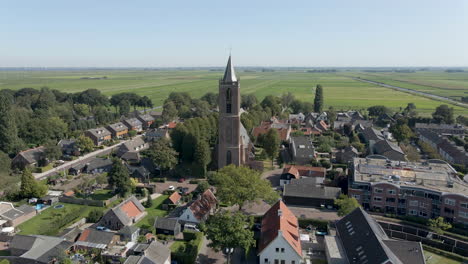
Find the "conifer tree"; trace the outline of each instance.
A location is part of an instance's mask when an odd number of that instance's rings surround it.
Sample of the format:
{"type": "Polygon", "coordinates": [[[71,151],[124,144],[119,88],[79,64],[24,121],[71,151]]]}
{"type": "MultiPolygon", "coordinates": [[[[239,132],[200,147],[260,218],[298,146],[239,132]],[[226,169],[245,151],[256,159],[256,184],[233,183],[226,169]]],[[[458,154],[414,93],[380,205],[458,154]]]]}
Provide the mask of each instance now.
{"type": "Polygon", "coordinates": [[[314,112],[321,113],[323,109],[324,102],[323,95],[323,89],[321,85],[319,83],[316,87],[316,89],[314,101],[314,112]]]}

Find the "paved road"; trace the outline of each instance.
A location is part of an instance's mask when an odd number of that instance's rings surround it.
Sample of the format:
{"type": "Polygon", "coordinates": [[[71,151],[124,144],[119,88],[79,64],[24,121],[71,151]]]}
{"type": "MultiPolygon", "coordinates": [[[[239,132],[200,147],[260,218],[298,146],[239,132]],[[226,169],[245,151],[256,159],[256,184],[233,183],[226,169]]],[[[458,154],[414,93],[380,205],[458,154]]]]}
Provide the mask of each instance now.
{"type": "Polygon", "coordinates": [[[452,99],[447,97],[440,96],[428,93],[401,87],[391,85],[383,83],[360,78],[351,78],[358,81],[360,81],[378,85],[383,87],[400,90],[401,91],[407,92],[420,95],[434,99],[451,103],[452,104],[463,107],[468,108],[468,104],[463,103],[452,99]]]}
{"type": "MultiPolygon", "coordinates": [[[[99,155],[107,154],[111,152],[113,149],[118,147],[122,144],[126,142],[131,140],[130,138],[129,140],[123,141],[114,145],[100,149],[82,156],[75,160],[67,162],[48,171],[41,173],[37,173],[33,174],[36,180],[40,180],[41,179],[62,171],[66,170],[74,165],[78,163],[85,162],[99,155]]],[[[142,135],[137,136],[133,139],[137,138],[142,137],[142,135]]]]}

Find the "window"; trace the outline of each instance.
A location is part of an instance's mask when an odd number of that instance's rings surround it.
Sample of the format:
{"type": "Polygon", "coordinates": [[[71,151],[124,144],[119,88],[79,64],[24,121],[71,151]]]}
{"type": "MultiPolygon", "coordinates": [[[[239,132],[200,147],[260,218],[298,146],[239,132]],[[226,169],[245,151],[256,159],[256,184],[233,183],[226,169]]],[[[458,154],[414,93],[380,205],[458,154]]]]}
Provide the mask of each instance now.
{"type": "Polygon", "coordinates": [[[418,213],[418,211],[416,210],[410,210],[409,213],[411,215],[417,215],[418,213]]]}
{"type": "Polygon", "coordinates": [[[418,206],[418,203],[420,203],[416,200],[410,200],[409,203],[410,206],[418,206]]]}
{"type": "Polygon", "coordinates": [[[464,218],[468,218],[468,212],[460,211],[459,214],[459,216],[464,218]]]}
{"type": "Polygon", "coordinates": [[[383,189],[379,188],[374,188],[374,193],[382,193],[383,191],[383,189]]]}
{"type": "Polygon", "coordinates": [[[382,201],[382,197],[374,197],[373,200],[376,201],[380,201],[378,202],[382,201]]]}
{"type": "Polygon", "coordinates": [[[226,101],[229,102],[231,101],[231,90],[229,87],[226,91],[226,101]]]}
{"type": "Polygon", "coordinates": [[[422,202],[419,202],[419,207],[424,208],[426,207],[426,203],[422,202]]]}
{"type": "Polygon", "coordinates": [[[230,150],[228,150],[226,156],[226,165],[230,165],[232,162],[232,155],[230,150]]]}
{"type": "Polygon", "coordinates": [[[281,248],[281,253],[284,253],[285,251],[285,249],[283,248],[281,248]]]}
{"type": "Polygon", "coordinates": [[[285,261],[286,260],[281,260],[281,264],[286,264],[285,261]]]}
{"type": "Polygon", "coordinates": [[[464,208],[468,208],[468,203],[460,203],[460,207],[464,208]]]}
{"type": "Polygon", "coordinates": [[[292,259],[291,264],[295,264],[295,261],[293,260],[292,259]]]}
{"type": "Polygon", "coordinates": [[[455,200],[453,199],[446,198],[445,200],[445,204],[452,206],[455,206],[455,200]]]}
{"type": "Polygon", "coordinates": [[[351,196],[354,197],[354,198],[359,200],[360,199],[360,195],[354,194],[351,196]]]}
{"type": "Polygon", "coordinates": [[[227,103],[226,108],[226,113],[231,113],[231,108],[232,108],[230,103],[227,103]]]}
{"type": "Polygon", "coordinates": [[[392,195],[396,194],[396,191],[393,189],[388,189],[388,194],[392,194],[392,195]]]}
{"type": "Polygon", "coordinates": [[[265,258],[264,261],[264,263],[268,263],[268,258],[265,258]]]}
{"type": "Polygon", "coordinates": [[[396,199],[394,198],[386,198],[386,202],[396,203],[394,202],[396,202],[396,199]]]}
{"type": "Polygon", "coordinates": [[[275,259],[274,262],[275,264],[279,264],[279,260],[277,259],[275,259]]]}
{"type": "Polygon", "coordinates": [[[420,211],[419,214],[419,216],[426,217],[427,217],[427,213],[423,211],[420,211]]]}
{"type": "Polygon", "coordinates": [[[279,252],[279,248],[276,248],[276,252],[279,252]]]}

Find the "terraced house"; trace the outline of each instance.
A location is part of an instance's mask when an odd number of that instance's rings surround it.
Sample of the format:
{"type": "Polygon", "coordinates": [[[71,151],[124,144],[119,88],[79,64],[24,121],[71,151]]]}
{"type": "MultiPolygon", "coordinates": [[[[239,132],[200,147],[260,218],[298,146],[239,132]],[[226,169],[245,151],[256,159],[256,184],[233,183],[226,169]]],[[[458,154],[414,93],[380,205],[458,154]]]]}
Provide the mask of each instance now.
{"type": "Polygon", "coordinates": [[[85,132],[85,136],[91,138],[95,145],[98,146],[102,145],[105,142],[111,140],[112,136],[111,132],[107,130],[107,129],[103,127],[98,127],[100,128],[90,129],[85,132]]]}
{"type": "Polygon", "coordinates": [[[128,133],[128,127],[121,122],[117,122],[119,123],[115,123],[108,126],[107,128],[111,133],[113,138],[117,138],[119,139],[125,137],[128,133]]]}
{"type": "Polygon", "coordinates": [[[439,160],[430,160],[426,162],[408,162],[389,160],[384,157],[372,155],[366,158],[355,158],[351,169],[353,173],[349,178],[348,194],[358,200],[362,205],[366,209],[404,216],[417,216],[427,218],[443,217],[449,222],[457,223],[468,226],[468,183],[459,178],[455,169],[446,162],[439,160]]]}

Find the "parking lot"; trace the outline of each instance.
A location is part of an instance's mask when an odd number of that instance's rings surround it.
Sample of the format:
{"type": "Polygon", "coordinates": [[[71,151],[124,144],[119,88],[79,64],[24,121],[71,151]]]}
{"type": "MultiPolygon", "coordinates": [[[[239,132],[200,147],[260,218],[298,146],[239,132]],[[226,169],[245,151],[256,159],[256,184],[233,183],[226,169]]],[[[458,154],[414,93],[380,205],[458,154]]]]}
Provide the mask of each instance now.
{"type": "Polygon", "coordinates": [[[164,191],[169,189],[169,186],[173,186],[176,188],[180,187],[183,188],[188,188],[188,192],[191,192],[195,190],[197,186],[197,184],[191,184],[186,181],[181,183],[176,181],[167,181],[163,183],[161,182],[157,182],[156,185],[156,192],[159,193],[163,193],[164,191]]]}

